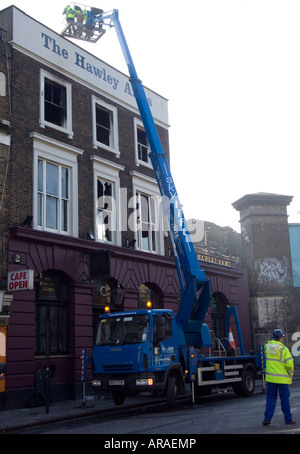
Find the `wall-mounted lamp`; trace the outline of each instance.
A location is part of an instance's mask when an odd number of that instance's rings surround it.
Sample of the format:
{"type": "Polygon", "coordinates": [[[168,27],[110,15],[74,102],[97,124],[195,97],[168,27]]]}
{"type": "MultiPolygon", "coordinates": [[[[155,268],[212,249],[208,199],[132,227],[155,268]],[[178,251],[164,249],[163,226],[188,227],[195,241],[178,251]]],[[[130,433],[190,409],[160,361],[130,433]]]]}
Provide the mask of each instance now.
{"type": "Polygon", "coordinates": [[[111,295],[113,299],[113,301],[117,307],[121,306],[121,304],[122,304],[125,292],[124,289],[121,288],[119,282],[118,285],[115,289],[111,291],[111,295]]]}
{"type": "Polygon", "coordinates": [[[87,231],[86,238],[90,240],[93,240],[94,242],[95,238],[94,233],[91,231],[87,231]]]}
{"type": "Polygon", "coordinates": [[[21,225],[23,227],[31,227],[33,218],[33,216],[28,215],[24,220],[21,225]]]}
{"type": "Polygon", "coordinates": [[[133,249],[135,244],[137,240],[136,239],[132,239],[130,242],[127,238],[127,248],[131,248],[133,249]]]}

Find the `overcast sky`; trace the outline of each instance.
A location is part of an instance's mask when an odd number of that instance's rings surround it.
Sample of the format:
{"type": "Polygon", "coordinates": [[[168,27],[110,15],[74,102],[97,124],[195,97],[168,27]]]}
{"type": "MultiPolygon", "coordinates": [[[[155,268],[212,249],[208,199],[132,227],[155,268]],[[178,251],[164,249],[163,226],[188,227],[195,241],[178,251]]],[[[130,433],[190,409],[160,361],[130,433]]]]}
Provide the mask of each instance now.
{"type": "MultiPolygon", "coordinates": [[[[300,30],[300,0],[188,0],[184,2],[176,0],[154,0],[150,1],[132,0],[99,0],[87,4],[107,11],[118,9],[121,23],[139,76],[145,85],[169,100],[171,168],[185,217],[208,221],[240,231],[239,214],[230,205],[246,194],[264,192],[295,196],[288,210],[289,222],[300,223],[300,30]]],[[[63,28],[63,10],[66,4],[61,0],[46,2],[34,0],[0,0],[1,10],[12,4],[60,34],[63,28]]],[[[89,52],[125,73],[127,70],[115,32],[112,28],[98,43],[84,46],[89,52]]]]}

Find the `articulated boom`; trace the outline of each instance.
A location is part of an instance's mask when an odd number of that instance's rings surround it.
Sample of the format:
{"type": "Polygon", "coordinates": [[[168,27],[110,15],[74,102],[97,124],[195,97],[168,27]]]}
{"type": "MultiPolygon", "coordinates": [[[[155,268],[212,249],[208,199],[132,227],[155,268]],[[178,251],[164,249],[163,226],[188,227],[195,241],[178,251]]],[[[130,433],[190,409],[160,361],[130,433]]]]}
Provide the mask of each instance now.
{"type": "Polygon", "coordinates": [[[142,83],[137,74],[120,22],[117,9],[107,13],[89,7],[90,15],[89,29],[85,24],[78,25],[75,18],[75,23],[67,26],[62,32],[63,36],[95,42],[99,35],[103,35],[106,26],[110,28],[114,26],[127,64],[131,83],[150,146],[151,150],[150,156],[162,198],[166,215],[170,222],[170,232],[173,244],[177,269],[181,287],[181,302],[176,319],[177,324],[184,330],[192,331],[201,329],[210,301],[210,283],[200,266],[183,213],[169,165],[162,147],[161,143],[146,96],[142,83]],[[93,18],[93,10],[97,13],[93,18]],[[90,25],[94,23],[94,28],[90,25]],[[194,327],[190,327],[194,322],[194,327]]]}

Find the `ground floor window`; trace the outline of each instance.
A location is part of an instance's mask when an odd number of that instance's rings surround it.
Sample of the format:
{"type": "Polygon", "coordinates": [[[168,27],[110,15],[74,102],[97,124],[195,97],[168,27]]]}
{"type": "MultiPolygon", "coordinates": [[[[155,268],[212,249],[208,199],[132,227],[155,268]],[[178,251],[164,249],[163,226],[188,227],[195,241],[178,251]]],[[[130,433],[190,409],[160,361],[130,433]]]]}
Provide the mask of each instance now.
{"type": "Polygon", "coordinates": [[[139,288],[138,299],[139,305],[139,309],[146,309],[147,307],[147,303],[150,302],[151,304],[151,308],[154,309],[161,309],[163,308],[162,299],[162,293],[158,287],[154,284],[150,283],[145,283],[147,284],[141,284],[139,288]]]}
{"type": "Polygon", "coordinates": [[[228,300],[224,294],[216,291],[213,295],[213,303],[211,312],[212,324],[212,328],[214,335],[216,338],[224,340],[225,336],[225,332],[226,310],[226,305],[228,304],[228,300]]]}
{"type": "Polygon", "coordinates": [[[68,342],[69,334],[68,330],[69,322],[69,306],[68,285],[65,279],[59,273],[51,272],[41,273],[37,288],[35,318],[35,355],[40,356],[46,355],[47,349],[47,338],[48,340],[48,349],[50,355],[63,355],[68,354],[69,347],[68,342]],[[49,327],[49,337],[47,337],[47,324],[49,327]]]}

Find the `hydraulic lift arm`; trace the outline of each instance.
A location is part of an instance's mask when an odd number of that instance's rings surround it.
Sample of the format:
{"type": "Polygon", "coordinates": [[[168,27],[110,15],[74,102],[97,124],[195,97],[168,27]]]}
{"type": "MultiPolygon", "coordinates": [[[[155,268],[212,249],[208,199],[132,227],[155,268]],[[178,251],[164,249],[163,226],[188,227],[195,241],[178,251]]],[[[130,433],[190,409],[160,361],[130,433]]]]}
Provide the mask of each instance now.
{"type": "Polygon", "coordinates": [[[197,329],[201,328],[211,299],[210,282],[206,277],[205,272],[200,267],[179,199],[168,161],[166,159],[142,83],[137,74],[119,18],[118,9],[101,15],[101,25],[115,28],[129,72],[131,84],[144,126],[151,150],[150,157],[161,194],[167,216],[170,221],[170,233],[173,244],[177,269],[181,286],[181,303],[176,318],[177,324],[181,325],[183,332],[191,320],[197,321],[197,329]]]}

